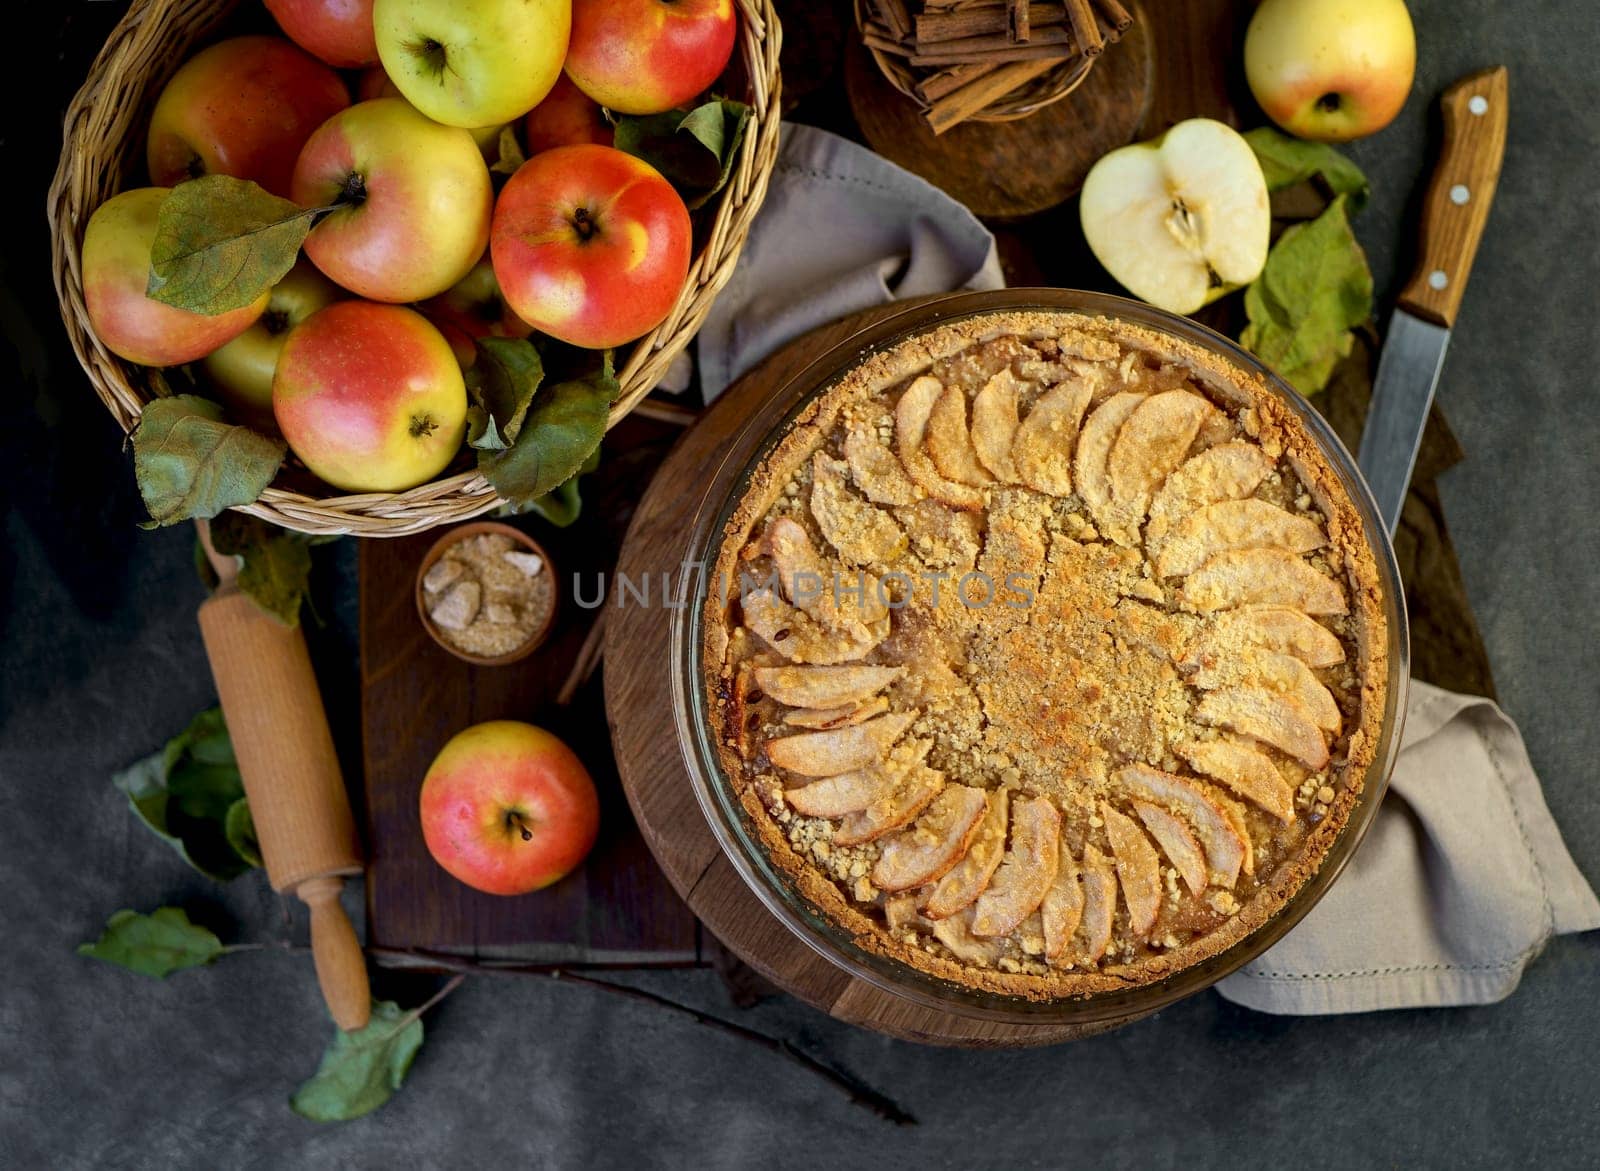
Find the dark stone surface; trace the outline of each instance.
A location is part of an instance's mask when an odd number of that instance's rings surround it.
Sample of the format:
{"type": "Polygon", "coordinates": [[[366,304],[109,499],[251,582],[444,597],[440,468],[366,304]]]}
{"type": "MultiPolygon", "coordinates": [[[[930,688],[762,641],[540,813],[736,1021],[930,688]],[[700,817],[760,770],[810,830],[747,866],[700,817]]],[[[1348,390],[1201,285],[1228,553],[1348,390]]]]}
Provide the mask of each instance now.
{"type": "MultiPolygon", "coordinates": [[[[31,7],[18,36],[49,81],[16,69],[4,138],[9,191],[20,201],[3,251],[0,305],[13,375],[1,402],[7,503],[0,594],[0,891],[0,1167],[494,1165],[908,1165],[1201,1164],[1592,1166],[1600,1145],[1599,935],[1555,941],[1507,1002],[1487,1008],[1316,1019],[1267,1018],[1205,995],[1114,1035],[1044,1051],[982,1054],[924,1050],[849,1029],[781,997],[740,1014],[710,972],[656,975],[636,982],[794,1041],[886,1091],[922,1121],[896,1130],[779,1057],[648,1006],[538,979],[475,978],[428,1018],[430,1035],[404,1092],[378,1114],[345,1126],[318,1126],[291,1115],[284,1099],[313,1068],[329,1031],[306,956],[245,953],[158,984],[72,955],[114,909],[181,902],[231,940],[303,939],[304,928],[256,875],[219,888],[194,875],[131,819],[107,776],[179,728],[213,697],[192,614],[202,594],[190,568],[188,531],[139,534],[127,465],[115,459],[116,432],[72,362],[54,313],[40,212],[56,130],[47,109],[65,98],[120,4],[31,7]]],[[[1470,458],[1443,480],[1444,495],[1506,707],[1521,723],[1551,806],[1581,867],[1600,876],[1600,740],[1594,566],[1600,563],[1600,417],[1592,403],[1600,175],[1600,75],[1593,66],[1600,21],[1588,0],[1512,5],[1485,0],[1416,0],[1422,55],[1417,94],[1397,125],[1355,149],[1377,192],[1358,229],[1389,292],[1409,255],[1411,192],[1428,156],[1430,95],[1460,72],[1502,61],[1511,66],[1513,117],[1506,171],[1441,392],[1470,458]]],[[[329,625],[315,634],[334,711],[350,710],[350,550],[325,549],[319,604],[329,625]]],[[[388,984],[403,1003],[418,1003],[433,980],[388,984]]]]}

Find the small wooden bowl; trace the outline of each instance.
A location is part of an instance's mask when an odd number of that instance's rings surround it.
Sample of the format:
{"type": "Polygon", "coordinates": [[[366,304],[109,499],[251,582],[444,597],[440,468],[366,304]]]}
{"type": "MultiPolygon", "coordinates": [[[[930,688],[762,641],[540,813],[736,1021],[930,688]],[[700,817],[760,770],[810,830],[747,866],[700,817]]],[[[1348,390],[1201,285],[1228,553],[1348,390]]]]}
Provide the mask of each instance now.
{"type": "Polygon", "coordinates": [[[480,521],[461,525],[447,531],[431,546],[419,565],[415,580],[414,593],[419,620],[432,639],[451,655],[476,666],[503,666],[523,659],[544,642],[552,629],[559,609],[560,594],[553,563],[547,551],[529,535],[510,525],[499,522],[480,521]],[[453,645],[434,624],[427,611],[423,581],[426,574],[448,549],[461,540],[488,534],[502,534],[524,549],[541,557],[544,562],[544,572],[551,574],[553,595],[550,611],[543,625],[522,645],[499,656],[482,656],[469,653],[453,645]]]}

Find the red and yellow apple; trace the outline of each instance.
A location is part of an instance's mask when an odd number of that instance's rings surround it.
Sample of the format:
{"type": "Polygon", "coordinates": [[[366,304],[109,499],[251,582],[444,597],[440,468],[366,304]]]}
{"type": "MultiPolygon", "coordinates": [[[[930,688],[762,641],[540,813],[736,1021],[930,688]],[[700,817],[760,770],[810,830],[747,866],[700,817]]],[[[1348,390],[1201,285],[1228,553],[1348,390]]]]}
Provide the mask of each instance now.
{"type": "Polygon", "coordinates": [[[528,113],[524,122],[527,155],[531,156],[559,146],[584,144],[613,145],[614,129],[600,105],[577,88],[564,73],[543,101],[528,113]]]}
{"type": "Polygon", "coordinates": [[[129,361],[149,366],[172,366],[199,359],[243,333],[255,323],[268,305],[267,292],[245,307],[217,315],[196,314],[155,300],[146,295],[159,210],[170,190],[166,188],[142,188],[122,192],[101,205],[89,219],[83,239],[81,266],[86,306],[95,335],[112,352],[129,361]]]}
{"type": "Polygon", "coordinates": [[[351,492],[400,491],[428,481],[445,468],[459,450],[464,435],[467,403],[463,376],[447,341],[419,312],[399,306],[354,300],[336,302],[313,314],[287,335],[275,368],[272,397],[277,426],[293,451],[311,470],[332,486],[351,492]]]}
{"type": "Polygon", "coordinates": [[[1369,135],[1383,128],[1400,112],[1411,90],[1416,64],[1415,31],[1404,0],[1264,0],[1249,23],[1244,50],[1245,72],[1252,92],[1268,116],[1293,135],[1321,141],[1344,141],[1369,135]]]}
{"type": "Polygon", "coordinates": [[[457,284],[477,262],[486,245],[494,199],[489,171],[468,132],[436,123],[400,99],[379,99],[353,105],[321,126],[305,145],[295,169],[292,198],[305,207],[340,205],[321,219],[306,239],[305,252],[321,271],[338,284],[368,299],[398,303],[427,299],[457,284]]]}
{"type": "Polygon", "coordinates": [[[435,759],[422,784],[419,811],[425,843],[435,860],[456,879],[478,890],[497,895],[518,895],[545,888],[571,872],[591,850],[599,829],[599,802],[593,782],[576,754],[551,733],[521,722],[502,720],[473,725],[452,738],[435,759]]]}
{"type": "Polygon", "coordinates": [[[334,71],[283,37],[247,36],[226,40],[201,51],[182,66],[165,86],[152,112],[146,158],[153,183],[164,187],[204,174],[223,174],[253,181],[275,194],[288,198],[296,158],[313,131],[350,103],[345,83],[334,71]]]}
{"type": "Polygon", "coordinates": [[[533,333],[533,327],[515,314],[506,301],[495,278],[490,258],[487,253],[463,279],[450,289],[420,305],[419,310],[438,328],[452,346],[463,369],[471,368],[477,358],[473,339],[487,337],[524,338],[533,333]]]}
{"type": "Polygon", "coordinates": [[[372,16],[373,0],[265,0],[265,4],[285,34],[306,50],[335,68],[361,68],[375,63],[378,59],[372,16]]]}
{"type": "Polygon", "coordinates": [[[271,389],[278,359],[290,330],[322,308],[342,298],[343,292],[302,258],[270,291],[266,308],[257,321],[237,337],[204,357],[201,364],[211,386],[236,420],[264,430],[275,430],[271,389]]]}
{"type": "Polygon", "coordinates": [[[573,0],[571,42],[565,65],[566,72],[582,91],[609,110],[631,114],[659,113],[683,105],[709,88],[726,68],[736,40],[737,20],[732,0],[573,0]]]}
{"type": "Polygon", "coordinates": [[[691,257],[691,223],[685,203],[668,181],[650,165],[613,147],[579,144],[546,151],[528,160],[507,182],[496,205],[491,232],[493,271],[511,309],[536,329],[574,345],[597,348],[621,345],[646,333],[665,318],[683,287],[691,257]]]}
{"type": "Polygon", "coordinates": [[[387,73],[408,100],[430,118],[448,125],[470,128],[504,124],[520,117],[545,97],[559,75],[567,51],[571,19],[570,0],[375,0],[373,16],[379,54],[387,73]]]}
{"type": "MultiPolygon", "coordinates": [[[[356,94],[358,102],[380,98],[406,99],[381,66],[375,66],[362,72],[357,79],[356,94]]],[[[496,124],[488,126],[467,129],[488,164],[497,160],[499,152],[499,136],[504,124],[496,124]]]]}

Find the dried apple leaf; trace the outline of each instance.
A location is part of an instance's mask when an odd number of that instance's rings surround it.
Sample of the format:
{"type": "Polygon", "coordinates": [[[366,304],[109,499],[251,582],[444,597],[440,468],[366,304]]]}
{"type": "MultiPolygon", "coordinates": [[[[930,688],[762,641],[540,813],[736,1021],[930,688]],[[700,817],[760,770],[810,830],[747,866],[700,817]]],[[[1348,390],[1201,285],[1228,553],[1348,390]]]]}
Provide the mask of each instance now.
{"type": "Polygon", "coordinates": [[[544,378],[543,364],[537,349],[528,339],[486,337],[475,339],[477,359],[468,373],[468,387],[472,402],[468,416],[468,445],[479,451],[504,451],[513,445],[521,431],[533,398],[544,378]]]}
{"type": "Polygon", "coordinates": [[[1370,190],[1367,178],[1353,162],[1326,144],[1297,139],[1270,127],[1260,127],[1243,135],[1260,163],[1269,192],[1276,192],[1317,177],[1333,196],[1346,195],[1350,201],[1350,210],[1359,211],[1364,206],[1370,190]]]}
{"type": "Polygon", "coordinates": [[[227,951],[213,932],[190,921],[185,911],[176,907],[161,907],[146,916],[128,909],[120,910],[110,916],[98,941],[79,945],[77,954],[115,965],[157,979],[162,979],[174,972],[210,964],[227,951]]]}
{"type": "Polygon", "coordinates": [[[132,438],[136,479],[152,521],[144,527],[165,526],[196,517],[214,517],[228,508],[256,501],[275,476],[286,454],[286,445],[243,426],[225,423],[221,405],[196,395],[176,395],[146,404],[132,438]]]}
{"type": "Polygon", "coordinates": [[[308,592],[311,563],[309,538],[244,514],[228,512],[211,521],[211,536],[214,548],[220,553],[240,557],[237,585],[267,612],[288,626],[297,626],[301,607],[308,592]]]}
{"type": "Polygon", "coordinates": [[[253,182],[215,173],[175,186],[159,208],[147,293],[152,299],[196,313],[212,316],[248,306],[285,276],[293,264],[320,208],[308,209],[267,192],[253,182]]]}
{"type": "Polygon", "coordinates": [[[679,190],[690,210],[702,206],[725,185],[746,131],[751,112],[749,105],[729,99],[712,99],[696,107],[643,116],[619,115],[615,118],[614,146],[653,165],[679,190]]]}
{"type": "Polygon", "coordinates": [[[527,161],[513,125],[509,124],[501,128],[498,138],[497,155],[496,161],[489,168],[492,173],[509,175],[514,173],[527,161]]]}

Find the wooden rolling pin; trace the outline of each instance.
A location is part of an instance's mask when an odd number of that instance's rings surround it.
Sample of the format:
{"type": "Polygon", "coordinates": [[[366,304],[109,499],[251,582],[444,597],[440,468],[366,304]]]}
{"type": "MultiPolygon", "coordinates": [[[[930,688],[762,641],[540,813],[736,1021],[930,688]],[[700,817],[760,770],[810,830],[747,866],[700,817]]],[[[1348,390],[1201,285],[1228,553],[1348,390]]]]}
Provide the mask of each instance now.
{"type": "Polygon", "coordinates": [[[359,1029],[368,1023],[371,1003],[365,959],[352,924],[339,901],[345,878],[363,870],[351,809],[302,631],[280,623],[237,588],[237,559],[215,552],[205,520],[197,521],[204,549],[219,577],[219,587],[199,609],[199,623],[271,885],[279,893],[292,892],[310,907],[311,944],[318,980],[334,1021],[343,1030],[359,1029]]]}

